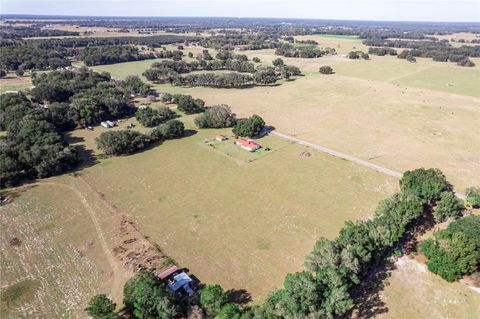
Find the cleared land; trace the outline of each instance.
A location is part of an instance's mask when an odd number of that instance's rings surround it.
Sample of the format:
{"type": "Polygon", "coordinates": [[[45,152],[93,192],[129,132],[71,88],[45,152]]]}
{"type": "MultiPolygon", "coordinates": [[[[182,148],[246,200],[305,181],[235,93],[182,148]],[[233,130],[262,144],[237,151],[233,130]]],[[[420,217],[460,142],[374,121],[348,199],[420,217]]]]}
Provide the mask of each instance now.
{"type": "Polygon", "coordinates": [[[8,77],[2,78],[0,80],[0,93],[1,93],[12,90],[24,90],[30,88],[32,85],[31,78],[27,76],[19,77],[18,77],[13,73],[9,73],[8,77]]]}
{"type": "Polygon", "coordinates": [[[476,292],[460,283],[449,283],[428,271],[425,265],[414,260],[402,257],[396,265],[396,270],[392,272],[391,276],[387,281],[386,287],[382,293],[382,298],[389,312],[377,316],[381,318],[403,319],[416,318],[458,318],[473,319],[477,318],[480,311],[480,293],[476,292]]]}
{"type": "Polygon", "coordinates": [[[85,204],[85,191],[71,183],[73,178],[66,176],[53,179],[15,191],[13,202],[0,207],[0,261],[2,268],[0,313],[3,318],[38,317],[50,316],[55,318],[68,317],[83,317],[83,309],[91,296],[98,292],[104,292],[118,300],[121,295],[121,285],[128,276],[119,272],[109,260],[109,255],[102,244],[102,240],[114,244],[115,238],[114,226],[118,227],[109,216],[101,213],[96,220],[102,226],[99,234],[91,214],[92,209],[97,210],[95,199],[88,198],[89,205],[85,204]]]}
{"type": "MultiPolygon", "coordinates": [[[[145,152],[126,157],[102,159],[98,164],[84,170],[81,175],[109,200],[122,210],[135,217],[142,231],[160,245],[164,251],[181,265],[189,268],[192,273],[205,282],[217,282],[226,288],[247,289],[257,301],[275,287],[281,286],[285,273],[301,269],[305,256],[311,249],[315,239],[321,236],[334,237],[346,219],[361,219],[370,216],[379,200],[388,196],[397,188],[397,180],[345,161],[270,137],[262,138],[258,142],[263,145],[271,145],[272,152],[248,164],[205,145],[204,141],[229,130],[202,130],[188,137],[165,142],[161,145],[145,152]],[[312,154],[309,158],[299,155],[306,150],[312,154]]],[[[103,130],[97,127],[94,131],[75,131],[74,135],[88,145],[103,130]]],[[[188,124],[192,117],[183,117],[188,124]]]]}
{"type": "MultiPolygon", "coordinates": [[[[263,117],[279,131],[379,164],[400,172],[420,167],[439,167],[460,192],[470,185],[480,185],[480,177],[476,172],[480,171],[480,151],[478,147],[480,130],[480,92],[475,85],[480,82],[480,67],[463,68],[451,63],[441,63],[422,58],[416,63],[411,63],[392,57],[373,57],[370,61],[352,61],[339,55],[315,59],[284,58],[286,63],[296,65],[307,75],[290,82],[284,82],[279,86],[242,89],[181,88],[168,85],[155,85],[160,92],[185,93],[202,98],[209,104],[228,103],[241,117],[256,113],[263,117]],[[317,73],[320,65],[332,65],[336,74],[327,76],[317,73]]],[[[316,37],[321,46],[333,46],[336,42],[344,52],[354,48],[366,50],[358,39],[334,39],[311,36],[302,38],[316,37]]],[[[108,71],[120,79],[125,73],[124,69],[139,75],[145,70],[132,67],[134,62],[98,67],[94,69],[108,71]]],[[[249,57],[258,56],[264,64],[270,64],[276,57],[271,50],[245,51],[249,57]]]]}
{"type": "MultiPolygon", "coordinates": [[[[166,141],[162,145],[131,156],[99,159],[81,171],[82,176],[105,201],[135,218],[141,230],[182,266],[186,267],[203,282],[220,284],[226,288],[247,289],[256,301],[281,284],[286,273],[302,269],[303,260],[319,236],[335,237],[346,219],[364,219],[370,217],[378,201],[392,194],[397,188],[397,180],[352,163],[270,136],[260,139],[259,143],[273,150],[259,155],[242,152],[231,144],[213,148],[204,142],[230,130],[199,130],[182,139],[166,141]]],[[[227,103],[240,117],[258,113],[279,131],[400,171],[421,167],[440,167],[459,192],[467,186],[480,184],[479,140],[480,114],[480,96],[475,87],[480,75],[479,62],[475,68],[462,68],[452,64],[420,59],[415,65],[393,57],[372,57],[372,61],[352,61],[340,56],[352,50],[367,50],[358,39],[309,35],[323,46],[335,47],[341,55],[316,59],[284,59],[287,63],[299,66],[306,76],[276,87],[259,87],[244,90],[176,87],[156,85],[160,92],[187,93],[206,100],[207,105],[227,103]],[[337,74],[329,76],[319,75],[318,67],[332,64],[337,74]]],[[[420,264],[406,262],[393,272],[382,295],[389,311],[378,316],[388,318],[474,318],[478,312],[479,294],[460,284],[450,284],[425,271],[420,264]]],[[[1,208],[2,227],[8,227],[7,238],[2,238],[2,253],[13,266],[20,262],[7,241],[22,228],[13,227],[3,219],[35,211],[27,207],[44,207],[50,213],[57,204],[60,217],[73,205],[79,212],[86,209],[66,196],[43,186],[26,191],[11,204],[1,208]]],[[[42,276],[36,268],[21,270],[34,276],[14,275],[1,287],[10,297],[2,300],[2,309],[7,306],[13,317],[33,305],[24,302],[38,291],[42,276]],[[21,290],[21,303],[14,297],[21,290]],[[20,311],[15,301],[22,305],[20,311]]],[[[98,260],[92,250],[86,254],[102,270],[94,283],[107,282],[109,264],[97,241],[98,232],[83,211],[82,223],[57,224],[65,235],[78,227],[89,234],[77,236],[80,243],[93,238],[98,260]]],[[[99,71],[109,71],[116,78],[142,73],[154,60],[94,67],[99,71]]],[[[68,134],[72,141],[95,153],[94,138],[106,129],[97,126],[94,131],[78,130],[68,134]]],[[[101,202],[95,202],[90,189],[72,177],[57,177],[48,180],[72,183],[96,207],[95,212],[110,212],[101,202]]],[[[118,240],[108,214],[100,215],[99,225],[107,238],[112,238],[112,249],[118,240]]],[[[271,50],[244,52],[251,57],[257,56],[267,65],[276,57],[271,50]]],[[[118,301],[119,290],[91,285],[84,293],[111,291],[118,301]]],[[[44,246],[53,248],[61,255],[75,256],[72,251],[44,241],[44,246]]],[[[43,288],[48,292],[74,276],[68,271],[63,279],[43,288]]],[[[62,294],[53,295],[43,302],[62,303],[62,294]]],[[[182,120],[193,130],[192,116],[183,116],[182,120]]],[[[127,120],[119,125],[123,127],[136,120],[127,120]]],[[[202,48],[189,48],[185,51],[199,52],[202,48]]],[[[69,243],[69,237],[59,243],[69,243]]],[[[80,268],[75,275],[86,271],[80,268]]]]}

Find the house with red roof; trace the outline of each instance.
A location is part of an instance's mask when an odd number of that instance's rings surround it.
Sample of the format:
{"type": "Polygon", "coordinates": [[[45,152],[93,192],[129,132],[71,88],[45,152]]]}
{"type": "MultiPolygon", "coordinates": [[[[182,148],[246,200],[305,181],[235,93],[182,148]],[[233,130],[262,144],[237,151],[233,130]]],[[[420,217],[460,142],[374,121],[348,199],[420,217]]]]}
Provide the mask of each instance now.
{"type": "Polygon", "coordinates": [[[244,149],[249,151],[252,152],[253,152],[261,148],[261,146],[253,141],[241,138],[237,138],[239,139],[236,139],[235,144],[238,145],[244,149]]]}

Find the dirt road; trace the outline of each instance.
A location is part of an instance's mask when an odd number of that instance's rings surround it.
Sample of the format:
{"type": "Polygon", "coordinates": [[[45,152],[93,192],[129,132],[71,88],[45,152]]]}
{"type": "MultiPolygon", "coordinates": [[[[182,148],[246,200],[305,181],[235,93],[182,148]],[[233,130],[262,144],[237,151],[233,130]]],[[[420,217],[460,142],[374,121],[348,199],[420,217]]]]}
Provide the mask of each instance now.
{"type": "Polygon", "coordinates": [[[401,178],[403,174],[399,172],[393,170],[370,162],[335,150],[313,143],[303,140],[293,136],[289,135],[273,130],[269,133],[286,140],[299,144],[304,145],[316,150],[327,153],[334,156],[356,163],[385,174],[391,176],[398,178],[401,178]]]}

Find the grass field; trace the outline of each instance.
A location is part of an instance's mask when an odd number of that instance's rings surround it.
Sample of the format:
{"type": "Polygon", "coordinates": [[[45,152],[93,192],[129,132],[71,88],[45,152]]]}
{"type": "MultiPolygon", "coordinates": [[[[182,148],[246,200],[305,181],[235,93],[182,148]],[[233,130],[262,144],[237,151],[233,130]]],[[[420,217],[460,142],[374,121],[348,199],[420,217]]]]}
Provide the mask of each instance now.
{"type": "MultiPolygon", "coordinates": [[[[475,144],[467,142],[478,140],[480,121],[480,94],[475,85],[480,81],[480,68],[463,68],[452,64],[435,62],[429,59],[421,59],[414,64],[392,57],[373,57],[368,61],[353,61],[337,56],[314,59],[285,58],[285,63],[297,65],[307,75],[275,87],[259,87],[248,89],[179,88],[168,85],[155,85],[160,92],[185,93],[202,98],[209,104],[227,103],[241,116],[257,113],[282,132],[291,134],[316,143],[378,163],[399,171],[423,167],[439,167],[461,192],[468,186],[480,184],[480,177],[475,172],[480,170],[480,150],[475,144]],[[322,65],[332,65],[336,74],[329,76],[318,74],[318,68],[322,65]]],[[[101,67],[101,70],[110,71],[115,76],[121,77],[126,71],[141,74],[143,70],[134,68],[136,62],[101,67]]],[[[272,50],[245,51],[250,58],[257,55],[264,64],[270,64],[275,57],[272,50]]],[[[359,40],[321,39],[331,41],[361,44],[359,40]]]]}
{"type": "Polygon", "coordinates": [[[377,317],[382,318],[403,319],[418,318],[453,318],[476,319],[480,311],[480,294],[460,283],[449,283],[428,271],[425,265],[404,257],[397,263],[396,270],[393,271],[382,294],[382,298],[386,304],[389,311],[377,317]]]}
{"type": "Polygon", "coordinates": [[[321,38],[330,39],[348,39],[355,40],[360,38],[358,36],[350,35],[344,35],[326,34],[315,34],[314,36],[321,38]]]}
{"type": "MultiPolygon", "coordinates": [[[[144,233],[160,245],[165,252],[203,281],[208,283],[217,282],[226,288],[247,289],[256,300],[282,284],[283,278],[287,272],[300,270],[305,256],[311,249],[316,238],[320,236],[334,237],[346,219],[361,219],[370,216],[378,200],[386,197],[396,189],[397,182],[393,179],[333,157],[312,151],[310,157],[299,156],[306,148],[269,137],[259,140],[259,144],[272,145],[272,153],[248,163],[222,153],[205,145],[204,141],[229,130],[200,130],[196,134],[177,140],[167,141],[153,149],[127,157],[101,159],[98,164],[84,170],[81,175],[109,200],[122,210],[134,216],[144,233]]],[[[75,131],[75,136],[88,146],[101,129],[75,131]]],[[[190,128],[192,116],[182,118],[190,128]]]]}
{"type": "MultiPolygon", "coordinates": [[[[111,158],[99,157],[78,173],[103,199],[134,218],[142,231],[161,247],[166,253],[205,283],[218,283],[227,289],[247,289],[257,302],[274,288],[281,286],[285,273],[301,270],[304,259],[319,236],[335,237],[346,219],[365,219],[371,216],[377,203],[397,190],[398,180],[351,163],[268,135],[257,142],[272,149],[250,154],[234,146],[231,140],[210,147],[206,144],[219,133],[230,135],[231,130],[196,130],[193,125],[193,116],[181,116],[190,131],[189,137],[166,141],[156,147],[134,155],[111,158]],[[310,157],[300,155],[309,151],[310,157]]],[[[166,85],[155,85],[159,92],[186,93],[205,100],[208,104],[227,104],[241,117],[257,113],[278,130],[400,171],[422,167],[439,167],[459,192],[469,185],[480,185],[480,150],[477,143],[480,130],[480,95],[475,85],[480,81],[480,63],[473,69],[419,58],[415,65],[393,57],[374,57],[369,61],[352,61],[341,56],[352,50],[367,50],[357,38],[315,35],[297,38],[317,40],[321,47],[335,47],[340,55],[315,59],[284,58],[285,62],[299,66],[305,75],[275,87],[257,87],[250,89],[179,88],[166,85]],[[327,76],[317,73],[320,65],[332,65],[336,74],[327,76]]],[[[117,288],[126,278],[126,274],[112,269],[99,242],[100,236],[85,201],[97,213],[100,225],[109,244],[117,240],[116,220],[77,178],[65,176],[50,179],[16,197],[13,203],[0,208],[1,244],[2,289],[1,310],[9,318],[50,314],[54,317],[74,317],[80,314],[88,295],[97,292],[108,292],[119,302],[121,291],[117,288]],[[18,247],[10,244],[13,237],[18,237],[23,244],[18,247]]],[[[380,318],[474,318],[478,311],[479,295],[461,284],[450,284],[425,271],[420,264],[406,262],[393,271],[381,296],[389,309],[380,318]]],[[[106,71],[120,79],[132,74],[140,75],[155,59],[93,67],[98,71],[106,71]]],[[[96,127],[93,131],[77,130],[66,135],[69,140],[97,154],[94,138],[107,129],[96,127]]],[[[250,58],[257,56],[267,65],[276,57],[271,50],[245,51],[250,58]]],[[[123,128],[130,122],[137,123],[136,130],[145,131],[134,119],[127,119],[116,129],[123,128]]],[[[202,48],[195,47],[186,49],[198,54],[202,48]]]]}
{"type": "MultiPolygon", "coordinates": [[[[41,318],[47,316],[54,318],[84,317],[83,309],[92,295],[99,292],[107,293],[118,300],[121,292],[111,290],[113,285],[112,270],[88,212],[88,207],[93,207],[96,203],[89,197],[90,206],[86,206],[74,187],[68,181],[72,178],[67,176],[55,178],[14,194],[13,202],[0,207],[0,245],[1,285],[0,318],[41,318]]],[[[114,242],[110,216],[98,216],[102,222],[102,230],[105,237],[114,242]]]]}
{"type": "Polygon", "coordinates": [[[31,78],[28,76],[18,77],[13,73],[9,73],[8,77],[2,78],[0,80],[0,93],[13,90],[22,90],[29,89],[32,85],[31,78]]]}

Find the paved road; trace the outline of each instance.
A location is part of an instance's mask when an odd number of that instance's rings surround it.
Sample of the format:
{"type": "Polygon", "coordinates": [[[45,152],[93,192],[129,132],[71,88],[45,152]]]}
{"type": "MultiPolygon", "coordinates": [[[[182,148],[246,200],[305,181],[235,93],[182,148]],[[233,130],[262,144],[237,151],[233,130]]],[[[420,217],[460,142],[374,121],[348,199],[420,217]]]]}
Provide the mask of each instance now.
{"type": "Polygon", "coordinates": [[[299,144],[304,145],[316,150],[327,153],[334,156],[356,163],[385,174],[391,176],[398,178],[402,178],[402,173],[387,168],[370,162],[347,154],[313,143],[303,140],[293,136],[289,135],[273,130],[269,133],[286,140],[299,144]]]}

